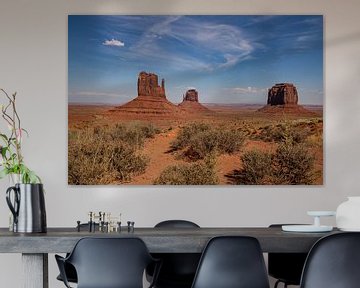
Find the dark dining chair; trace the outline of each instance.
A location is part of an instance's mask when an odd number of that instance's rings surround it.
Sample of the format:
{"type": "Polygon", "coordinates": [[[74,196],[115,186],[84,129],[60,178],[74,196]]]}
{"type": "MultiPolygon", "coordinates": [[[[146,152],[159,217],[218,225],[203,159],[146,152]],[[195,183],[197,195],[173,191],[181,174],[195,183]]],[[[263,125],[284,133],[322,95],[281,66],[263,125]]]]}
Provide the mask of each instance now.
{"type": "MultiPolygon", "coordinates": [[[[95,287],[108,288],[143,288],[143,273],[148,265],[155,262],[159,264],[155,267],[154,278],[154,282],[161,263],[152,258],[144,242],[138,238],[83,238],[78,241],[73,250],[68,257],[64,258],[58,255],[55,256],[60,272],[61,276],[66,287],[70,287],[65,270],[65,263],[69,263],[74,266],[77,274],[77,288],[91,288],[95,287]]],[[[153,283],[149,286],[153,288],[153,283]]]]}
{"type": "MultiPolygon", "coordinates": [[[[192,284],[196,271],[201,255],[200,253],[158,253],[152,255],[162,261],[162,266],[155,284],[155,288],[190,288],[192,284]]],[[[181,228],[201,228],[197,224],[190,221],[184,220],[167,220],[159,223],[155,225],[155,229],[161,229],[168,228],[172,229],[181,228]]],[[[151,280],[153,273],[153,268],[151,265],[147,270],[147,278],[151,280]]]]}
{"type": "MultiPolygon", "coordinates": [[[[307,253],[268,253],[268,274],[277,280],[274,285],[274,288],[277,288],[280,283],[283,283],[284,287],[285,288],[289,285],[300,285],[300,281],[302,272],[307,255],[307,253]]],[[[281,228],[282,225],[289,225],[287,224],[273,224],[268,227],[273,228],[281,228]]]]}
{"type": "Polygon", "coordinates": [[[322,238],[316,242],[310,251],[306,261],[301,281],[300,288],[356,288],[360,287],[360,232],[348,232],[329,235],[322,238]]]}
{"type": "MultiPolygon", "coordinates": [[[[64,265],[65,274],[67,278],[67,281],[73,283],[77,283],[77,274],[75,269],[74,266],[69,263],[65,262],[64,265]]],[[[88,230],[89,228],[89,224],[87,223],[84,223],[80,224],[80,229],[84,229],[88,230]]],[[[56,278],[58,280],[63,282],[63,279],[60,273],[56,278]]],[[[95,229],[97,229],[99,228],[99,224],[97,223],[95,223],[95,229]]],[[[69,253],[67,253],[66,256],[67,258],[69,255],[69,253]]]]}
{"type": "MultiPolygon", "coordinates": [[[[67,281],[73,283],[77,283],[77,274],[74,266],[71,264],[67,262],[64,262],[64,274],[66,275],[67,281]]],[[[58,280],[64,282],[63,278],[61,274],[57,274],[59,275],[55,278],[58,280]]],[[[67,258],[69,254],[67,254],[66,256],[67,258]]]]}
{"type": "Polygon", "coordinates": [[[267,273],[261,248],[257,239],[252,237],[244,236],[219,236],[211,239],[204,250],[195,277],[192,288],[269,288],[267,273]]]}

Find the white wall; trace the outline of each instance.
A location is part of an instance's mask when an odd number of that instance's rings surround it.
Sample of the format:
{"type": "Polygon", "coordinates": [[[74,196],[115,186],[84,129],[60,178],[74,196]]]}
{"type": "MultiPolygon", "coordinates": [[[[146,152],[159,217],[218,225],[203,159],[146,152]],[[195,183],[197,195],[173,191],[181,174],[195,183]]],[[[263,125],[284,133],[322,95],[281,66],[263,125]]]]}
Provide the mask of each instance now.
{"type": "MultiPolygon", "coordinates": [[[[185,218],[196,221],[202,226],[265,226],[277,222],[307,222],[312,220],[305,214],[307,210],[333,210],[349,195],[360,195],[359,182],[360,144],[360,95],[358,86],[360,75],[360,22],[359,18],[360,2],[356,0],[315,0],[309,1],[291,0],[137,0],[0,0],[0,87],[18,92],[18,104],[24,126],[31,134],[24,144],[24,152],[27,162],[42,178],[46,188],[48,226],[74,226],[77,219],[85,220],[88,210],[103,210],[123,213],[125,220],[131,219],[136,222],[136,226],[151,226],[165,218],[185,218]],[[324,14],[325,23],[325,185],[317,187],[129,187],[67,187],[67,14],[324,14]]],[[[0,271],[1,287],[20,287],[20,256],[0,254],[0,271]]],[[[8,225],[8,209],[5,203],[5,190],[8,185],[7,180],[1,180],[0,186],[3,196],[0,202],[0,226],[8,225]]],[[[54,259],[50,255],[50,287],[62,287],[54,278],[57,272],[54,259]]],[[[333,225],[335,220],[329,220],[333,225]]]]}

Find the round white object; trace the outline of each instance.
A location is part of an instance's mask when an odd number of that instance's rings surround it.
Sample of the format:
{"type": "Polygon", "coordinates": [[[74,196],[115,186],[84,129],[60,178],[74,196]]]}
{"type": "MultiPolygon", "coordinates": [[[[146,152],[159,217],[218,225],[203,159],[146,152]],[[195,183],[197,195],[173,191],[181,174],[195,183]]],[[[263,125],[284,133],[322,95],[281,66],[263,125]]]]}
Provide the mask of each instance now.
{"type": "Polygon", "coordinates": [[[336,212],[334,211],[309,211],[306,213],[310,216],[317,216],[321,217],[328,216],[335,216],[336,214],[336,212]]]}
{"type": "Polygon", "coordinates": [[[357,197],[348,197],[348,200],[340,204],[337,209],[336,214],[336,220],[337,226],[340,230],[345,231],[360,231],[360,196],[355,196],[357,197]]]}
{"type": "Polygon", "coordinates": [[[331,226],[319,225],[321,226],[309,225],[283,225],[282,228],[283,231],[290,232],[314,232],[312,233],[321,232],[328,232],[332,231],[333,227],[331,226]]]}

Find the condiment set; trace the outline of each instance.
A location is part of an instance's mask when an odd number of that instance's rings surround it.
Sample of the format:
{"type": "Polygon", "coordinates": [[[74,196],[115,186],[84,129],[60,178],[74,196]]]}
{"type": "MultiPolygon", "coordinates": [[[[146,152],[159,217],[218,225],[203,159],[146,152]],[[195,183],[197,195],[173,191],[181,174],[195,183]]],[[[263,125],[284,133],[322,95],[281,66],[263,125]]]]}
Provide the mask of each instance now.
{"type": "MultiPolygon", "coordinates": [[[[120,233],[122,229],[126,228],[121,226],[121,212],[118,216],[112,217],[111,213],[107,212],[102,212],[100,211],[97,213],[90,211],[88,214],[88,223],[82,223],[78,219],[76,228],[79,233],[83,228],[88,229],[88,232],[97,232],[97,231],[105,233],[117,232],[120,233]]],[[[134,232],[134,228],[135,222],[133,221],[127,221],[127,230],[128,233],[134,232]]]]}

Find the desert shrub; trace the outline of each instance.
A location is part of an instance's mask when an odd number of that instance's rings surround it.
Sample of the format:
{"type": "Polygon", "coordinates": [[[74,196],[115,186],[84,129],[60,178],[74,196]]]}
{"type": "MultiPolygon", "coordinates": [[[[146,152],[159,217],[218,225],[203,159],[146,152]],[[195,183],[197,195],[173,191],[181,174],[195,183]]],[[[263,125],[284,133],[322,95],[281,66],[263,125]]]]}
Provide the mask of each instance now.
{"type": "Polygon", "coordinates": [[[215,168],[215,159],[213,156],[209,156],[205,161],[191,164],[177,165],[167,167],[153,183],[159,185],[214,185],[218,183],[218,179],[216,175],[215,168]]]}
{"type": "Polygon", "coordinates": [[[244,134],[241,131],[233,129],[216,129],[207,124],[201,123],[193,123],[183,128],[179,133],[176,139],[171,144],[171,148],[174,150],[178,150],[185,149],[183,155],[192,160],[204,159],[208,155],[212,154],[216,152],[221,153],[233,153],[239,150],[243,145],[245,138],[244,134]]]}
{"type": "Polygon", "coordinates": [[[233,129],[231,130],[219,130],[217,133],[217,139],[218,143],[217,147],[220,152],[224,153],[228,153],[230,154],[240,150],[240,149],[244,143],[245,139],[245,135],[241,131],[233,129]]]}
{"type": "Polygon", "coordinates": [[[68,134],[68,138],[69,140],[77,138],[76,137],[77,133],[73,131],[69,131],[68,134]]]}
{"type": "Polygon", "coordinates": [[[192,123],[182,128],[178,134],[176,139],[171,143],[171,148],[175,150],[183,149],[189,145],[189,141],[191,141],[191,138],[200,133],[211,130],[211,126],[204,123],[192,123]]]}
{"type": "Polygon", "coordinates": [[[252,150],[244,153],[241,158],[243,164],[243,168],[240,175],[238,175],[238,184],[247,184],[256,185],[265,184],[269,184],[270,178],[272,171],[271,172],[272,155],[269,153],[256,150],[252,150]]]}
{"type": "Polygon", "coordinates": [[[123,141],[109,141],[109,136],[104,137],[104,131],[101,132],[96,129],[87,129],[83,131],[73,132],[71,139],[69,137],[68,160],[68,180],[69,184],[82,185],[104,184],[113,183],[114,181],[123,182],[128,180],[133,176],[144,172],[147,164],[148,160],[145,156],[137,154],[134,147],[123,141]]]}
{"type": "Polygon", "coordinates": [[[314,164],[315,157],[309,151],[303,143],[297,143],[290,138],[280,143],[275,152],[271,153],[258,151],[251,151],[244,153],[241,157],[243,166],[238,175],[235,175],[235,182],[238,184],[267,184],[290,185],[297,185],[301,184],[306,185],[311,184],[314,182],[316,175],[314,164]]]}
{"type": "Polygon", "coordinates": [[[154,138],[155,135],[160,133],[160,129],[155,126],[151,123],[135,123],[135,128],[140,130],[146,139],[147,138],[154,138]]]}
{"type": "Polygon", "coordinates": [[[133,122],[126,125],[124,124],[117,124],[114,126],[107,129],[102,130],[103,135],[105,138],[110,136],[111,140],[117,141],[120,140],[127,143],[135,148],[141,148],[144,144],[146,138],[152,138],[160,132],[154,125],[150,123],[133,122]]]}
{"type": "Polygon", "coordinates": [[[291,137],[295,143],[300,143],[304,142],[310,133],[310,129],[307,127],[301,127],[295,123],[284,122],[276,125],[270,125],[263,127],[257,137],[261,140],[269,142],[277,142],[279,143],[290,137],[291,137]]]}
{"type": "Polygon", "coordinates": [[[260,125],[257,121],[253,120],[254,121],[242,121],[242,123],[237,124],[239,125],[238,130],[240,130],[244,136],[245,136],[250,139],[257,139],[255,138],[258,133],[259,126],[260,128],[261,126],[261,122],[260,125]]]}
{"type": "Polygon", "coordinates": [[[189,140],[188,143],[188,147],[187,151],[185,151],[184,155],[191,159],[197,160],[198,159],[202,159],[216,150],[218,145],[218,136],[216,132],[212,130],[206,130],[208,131],[203,131],[193,135],[189,140]]]}
{"type": "Polygon", "coordinates": [[[291,141],[285,141],[279,145],[274,156],[273,162],[272,169],[273,180],[274,184],[289,184],[293,185],[306,184],[312,184],[314,180],[316,174],[314,170],[314,163],[315,157],[309,153],[304,144],[298,144],[291,141]]]}
{"type": "Polygon", "coordinates": [[[315,148],[322,149],[323,145],[323,139],[322,134],[316,134],[309,136],[306,142],[307,146],[310,147],[315,148]]]}

